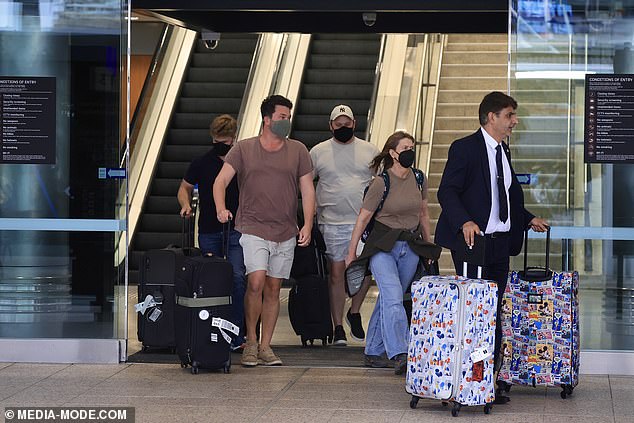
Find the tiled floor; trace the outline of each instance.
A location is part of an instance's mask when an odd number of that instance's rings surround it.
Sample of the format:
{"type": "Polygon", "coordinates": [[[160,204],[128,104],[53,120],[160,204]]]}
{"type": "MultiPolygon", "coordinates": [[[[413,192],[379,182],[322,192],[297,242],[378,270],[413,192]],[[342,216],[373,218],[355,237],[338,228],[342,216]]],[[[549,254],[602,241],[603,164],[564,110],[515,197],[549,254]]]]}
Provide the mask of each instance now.
{"type": "Polygon", "coordinates": [[[195,376],[175,365],[156,364],[84,365],[4,364],[0,365],[0,407],[28,406],[135,406],[136,423],[179,422],[403,422],[477,422],[612,423],[630,423],[634,421],[634,377],[582,376],[580,384],[570,398],[562,400],[557,389],[514,387],[511,392],[512,402],[503,406],[495,406],[490,415],[484,415],[482,407],[462,408],[458,419],[453,419],[448,408],[435,401],[421,400],[415,410],[409,408],[409,396],[404,389],[404,377],[395,376],[390,370],[313,368],[303,367],[252,368],[233,367],[231,374],[203,372],[195,376]]]}

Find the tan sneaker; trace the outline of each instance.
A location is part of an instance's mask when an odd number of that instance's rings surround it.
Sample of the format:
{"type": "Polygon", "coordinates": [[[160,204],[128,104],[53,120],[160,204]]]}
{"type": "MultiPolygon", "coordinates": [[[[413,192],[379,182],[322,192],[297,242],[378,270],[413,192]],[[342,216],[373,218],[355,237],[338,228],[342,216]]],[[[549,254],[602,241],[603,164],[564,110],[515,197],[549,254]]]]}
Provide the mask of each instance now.
{"type": "Polygon", "coordinates": [[[275,355],[273,351],[269,346],[265,348],[260,348],[258,355],[259,362],[264,365],[269,366],[282,365],[281,359],[275,355]]]}
{"type": "Polygon", "coordinates": [[[241,361],[241,365],[248,367],[254,367],[258,365],[258,345],[255,341],[254,343],[246,343],[243,350],[241,361]]]}

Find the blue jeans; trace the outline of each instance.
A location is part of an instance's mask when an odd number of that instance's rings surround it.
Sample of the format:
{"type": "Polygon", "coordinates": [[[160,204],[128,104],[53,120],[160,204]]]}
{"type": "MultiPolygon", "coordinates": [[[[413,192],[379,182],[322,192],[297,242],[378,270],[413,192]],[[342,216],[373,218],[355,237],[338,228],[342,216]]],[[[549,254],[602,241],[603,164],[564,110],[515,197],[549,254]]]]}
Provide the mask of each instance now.
{"type": "MultiPolygon", "coordinates": [[[[238,243],[242,234],[233,229],[229,233],[229,244],[227,254],[227,259],[231,264],[233,268],[233,284],[232,297],[233,311],[232,322],[241,328],[239,336],[233,340],[232,346],[236,347],[241,345],[245,341],[244,324],[244,299],[246,287],[246,281],[244,260],[242,246],[238,243]]],[[[223,235],[221,231],[217,233],[199,233],[198,239],[200,248],[204,254],[209,253],[223,257],[223,235]]]]}
{"type": "Polygon", "coordinates": [[[385,352],[388,358],[393,358],[397,355],[408,351],[409,329],[405,310],[403,306],[403,295],[414,277],[419,259],[418,255],[413,252],[406,241],[397,241],[390,252],[379,252],[370,257],[370,269],[376,281],[379,291],[379,295],[373,312],[369,322],[366,341],[365,354],[381,356],[385,352]]]}

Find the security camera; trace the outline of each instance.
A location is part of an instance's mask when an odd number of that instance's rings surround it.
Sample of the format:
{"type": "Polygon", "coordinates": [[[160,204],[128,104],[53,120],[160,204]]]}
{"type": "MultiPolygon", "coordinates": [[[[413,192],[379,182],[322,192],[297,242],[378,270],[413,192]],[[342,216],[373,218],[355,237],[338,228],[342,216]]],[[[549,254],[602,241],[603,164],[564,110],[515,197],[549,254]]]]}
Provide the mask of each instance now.
{"type": "Polygon", "coordinates": [[[371,27],[376,23],[376,20],[377,14],[372,12],[366,12],[362,14],[363,21],[366,26],[371,27]]]}
{"type": "Polygon", "coordinates": [[[202,32],[201,37],[203,41],[205,48],[212,50],[216,48],[218,46],[220,37],[220,33],[214,32],[208,31],[210,32],[202,32]]]}

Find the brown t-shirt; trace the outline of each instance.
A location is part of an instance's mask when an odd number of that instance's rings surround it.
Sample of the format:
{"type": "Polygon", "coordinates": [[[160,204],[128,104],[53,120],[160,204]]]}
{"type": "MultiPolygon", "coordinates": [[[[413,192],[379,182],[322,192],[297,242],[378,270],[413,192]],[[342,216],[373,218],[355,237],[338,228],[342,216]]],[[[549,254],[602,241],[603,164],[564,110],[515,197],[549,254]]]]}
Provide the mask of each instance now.
{"type": "MultiPolygon", "coordinates": [[[[419,190],[414,173],[410,170],[404,179],[397,177],[390,168],[387,172],[390,178],[390,186],[388,194],[382,208],[377,214],[375,219],[388,227],[395,229],[415,230],[418,226],[420,221],[420,213],[423,199],[427,199],[427,178],[425,178],[422,192],[419,190]]],[[[362,207],[367,210],[373,212],[376,210],[383,196],[385,186],[382,176],[377,176],[372,181],[365,196],[362,207]]]]}
{"type": "Polygon", "coordinates": [[[236,229],[242,233],[254,235],[270,241],[283,242],[297,235],[298,231],[297,224],[298,190],[300,177],[312,172],[312,163],[307,148],[299,141],[287,139],[280,150],[273,152],[266,151],[261,145],[258,136],[237,142],[225,158],[225,162],[231,165],[237,174],[239,189],[239,202],[236,220],[236,229]]]}

